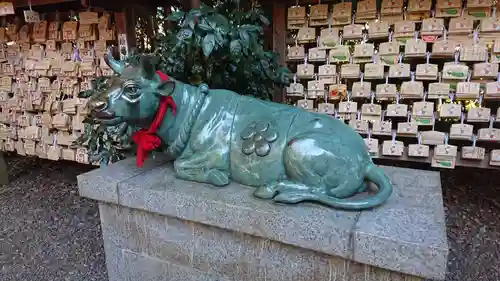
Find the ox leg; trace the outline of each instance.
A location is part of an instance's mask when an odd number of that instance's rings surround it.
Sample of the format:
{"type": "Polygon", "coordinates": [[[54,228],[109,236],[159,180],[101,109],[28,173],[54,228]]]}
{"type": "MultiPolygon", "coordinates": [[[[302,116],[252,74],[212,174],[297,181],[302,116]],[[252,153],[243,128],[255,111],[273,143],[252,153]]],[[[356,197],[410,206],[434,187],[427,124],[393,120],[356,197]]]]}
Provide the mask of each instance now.
{"type": "Polygon", "coordinates": [[[287,180],[272,184],[266,186],[260,187],[254,192],[254,196],[258,198],[265,199],[273,199],[276,201],[286,203],[295,203],[300,201],[298,198],[306,194],[311,194],[312,191],[311,188],[303,184],[287,180]]]}
{"type": "Polygon", "coordinates": [[[272,199],[277,202],[288,203],[296,203],[306,201],[311,201],[322,202],[328,204],[332,198],[339,199],[347,198],[364,189],[363,180],[364,178],[363,169],[358,168],[360,162],[349,155],[343,155],[346,153],[341,149],[335,149],[331,142],[331,136],[322,134],[309,134],[309,135],[298,137],[287,145],[284,152],[284,163],[287,176],[287,180],[268,186],[260,188],[253,194],[260,198],[272,199]],[[311,154],[311,142],[315,145],[313,148],[316,154],[311,154]]]}
{"type": "Polygon", "coordinates": [[[229,173],[227,169],[219,168],[224,166],[220,157],[215,157],[214,153],[204,152],[205,153],[198,152],[196,153],[183,153],[183,155],[174,162],[174,171],[179,178],[186,180],[207,183],[217,186],[226,186],[229,182],[229,173]]]}

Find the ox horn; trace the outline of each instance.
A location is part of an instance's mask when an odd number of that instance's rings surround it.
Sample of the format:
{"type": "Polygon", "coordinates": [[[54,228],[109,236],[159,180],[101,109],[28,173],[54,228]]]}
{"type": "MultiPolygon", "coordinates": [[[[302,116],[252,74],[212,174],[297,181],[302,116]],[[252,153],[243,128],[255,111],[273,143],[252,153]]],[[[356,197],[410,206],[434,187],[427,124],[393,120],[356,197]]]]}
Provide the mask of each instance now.
{"type": "Polygon", "coordinates": [[[126,66],[122,63],[116,60],[109,54],[105,54],[104,57],[104,59],[107,65],[116,73],[120,75],[121,75],[125,67],[126,66]]]}

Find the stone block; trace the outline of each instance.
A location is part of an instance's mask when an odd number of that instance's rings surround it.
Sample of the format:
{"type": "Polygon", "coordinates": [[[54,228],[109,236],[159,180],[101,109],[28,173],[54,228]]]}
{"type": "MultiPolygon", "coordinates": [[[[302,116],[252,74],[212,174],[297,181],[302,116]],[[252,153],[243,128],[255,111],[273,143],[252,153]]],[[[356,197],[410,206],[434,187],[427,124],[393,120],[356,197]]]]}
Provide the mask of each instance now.
{"type": "Polygon", "coordinates": [[[197,225],[195,228],[195,237],[196,237],[193,255],[193,267],[198,270],[205,272],[209,272],[217,274],[221,276],[228,276],[231,280],[238,276],[238,266],[240,251],[243,241],[232,233],[218,228],[203,226],[205,225],[197,225]]]}
{"type": "MultiPolygon", "coordinates": [[[[175,281],[198,280],[217,281],[238,281],[242,280],[263,281],[286,281],[290,280],[299,281],[322,280],[369,281],[421,281],[421,278],[387,270],[363,264],[278,242],[197,223],[191,223],[180,220],[175,220],[175,224],[169,228],[186,229],[185,225],[190,225],[194,230],[194,246],[187,243],[174,248],[166,255],[161,255],[149,248],[155,245],[160,246],[171,241],[176,236],[168,234],[169,225],[165,233],[150,241],[148,248],[141,249],[137,252],[129,249],[124,245],[106,243],[106,254],[113,253],[110,257],[116,259],[110,262],[117,267],[110,273],[110,281],[162,280],[175,281]],[[186,248],[192,250],[192,258],[188,261],[172,256],[175,251],[185,252],[186,248]]],[[[157,215],[132,209],[133,217],[144,217],[158,228],[163,228],[173,218],[165,217],[167,223],[156,218],[149,218],[157,215]]],[[[146,224],[138,224],[138,228],[151,228],[146,224]]],[[[193,235],[188,231],[187,236],[193,235]]],[[[110,264],[108,260],[108,269],[110,264]]]]}
{"type": "MultiPolygon", "coordinates": [[[[446,271],[446,261],[448,251],[439,173],[391,167],[384,167],[394,186],[394,193],[387,203],[377,208],[360,212],[341,211],[310,203],[291,205],[276,204],[271,201],[257,199],[252,196],[254,189],[234,183],[222,188],[218,188],[205,184],[180,180],[175,177],[171,164],[154,165],[139,174],[134,167],[128,172],[121,168],[122,179],[116,178],[107,182],[114,182],[116,200],[109,200],[110,195],[104,195],[100,205],[104,239],[110,280],[128,280],[122,276],[140,276],[154,280],[160,275],[151,273],[128,272],[124,262],[139,264],[152,262],[148,270],[166,272],[168,280],[278,281],[283,280],[416,281],[425,278],[443,279],[446,271]],[[128,251],[126,259],[121,251],[128,251]]],[[[84,190],[91,189],[92,174],[81,177],[89,180],[81,182],[84,190]]],[[[88,191],[93,197],[100,192],[88,191]]],[[[99,178],[104,176],[100,172],[95,172],[99,178]]]]}
{"type": "Polygon", "coordinates": [[[152,159],[148,159],[145,163],[143,168],[136,167],[135,158],[128,158],[108,166],[99,168],[87,173],[77,176],[79,192],[80,196],[100,201],[111,203],[118,204],[118,195],[117,191],[118,183],[143,173],[147,172],[153,168],[166,163],[167,159],[161,155],[152,159]]]}
{"type": "Polygon", "coordinates": [[[354,231],[354,260],[380,267],[429,278],[445,279],[448,250],[443,203],[439,172],[425,171],[404,168],[388,167],[384,168],[394,185],[394,193],[385,206],[361,212],[358,222],[354,231]]]}
{"type": "MultiPolygon", "coordinates": [[[[176,265],[174,264],[169,264],[167,276],[167,281],[231,281],[221,277],[217,275],[199,271],[195,269],[176,265]]],[[[248,279],[240,279],[243,281],[248,279]]]]}
{"type": "Polygon", "coordinates": [[[402,206],[407,207],[415,207],[432,208],[439,213],[439,217],[444,217],[443,203],[440,177],[439,172],[412,169],[395,167],[384,167],[385,172],[389,176],[394,187],[394,190],[392,195],[383,207],[386,208],[402,206]]]}
{"type": "Polygon", "coordinates": [[[123,257],[123,261],[126,266],[126,273],[124,281],[168,281],[167,277],[168,273],[168,263],[164,261],[152,258],[149,256],[140,254],[127,250],[123,250],[122,253],[123,257]]]}
{"type": "Polygon", "coordinates": [[[362,213],[355,229],[354,248],[354,260],[379,267],[440,280],[445,278],[448,250],[444,222],[435,213],[432,209],[410,207],[408,208],[397,208],[369,211],[369,213],[362,213]]]}
{"type": "Polygon", "coordinates": [[[353,227],[358,214],[357,212],[340,211],[313,204],[289,205],[277,204],[267,201],[255,199],[252,195],[253,188],[232,184],[223,188],[214,188],[204,184],[188,182],[175,178],[171,167],[158,167],[147,173],[141,174],[119,184],[120,202],[125,206],[149,211],[228,229],[234,230],[249,234],[277,240],[285,243],[307,248],[345,257],[349,256],[349,242],[350,232],[353,227]]]}
{"type": "Polygon", "coordinates": [[[316,280],[325,280],[329,279],[330,273],[330,267],[329,260],[333,257],[313,251],[287,245],[273,241],[267,240],[262,248],[263,250],[261,257],[261,265],[264,269],[266,274],[266,280],[284,281],[289,280],[303,281],[316,280]]]}
{"type": "Polygon", "coordinates": [[[193,224],[188,221],[184,221],[173,217],[166,217],[162,215],[154,214],[128,208],[121,208],[115,205],[101,204],[100,210],[105,244],[110,243],[118,247],[127,249],[136,252],[142,252],[152,257],[182,265],[187,265],[191,264],[194,245],[194,235],[193,224]]]}
{"type": "Polygon", "coordinates": [[[100,212],[103,234],[107,234],[103,236],[105,244],[108,242],[123,248],[125,247],[133,251],[138,251],[146,245],[147,241],[145,234],[144,228],[142,228],[140,218],[135,210],[128,208],[120,208],[116,205],[100,204],[100,212]]]}
{"type": "MultiPolygon", "coordinates": [[[[99,207],[104,245],[108,277],[110,281],[118,281],[125,280],[124,276],[126,268],[125,264],[122,258],[122,249],[127,246],[123,241],[122,236],[129,234],[118,227],[122,225],[120,219],[117,215],[119,208],[114,205],[100,203],[99,207]]],[[[131,213],[132,210],[127,208],[120,208],[124,210],[128,209],[131,213]]]]}
{"type": "Polygon", "coordinates": [[[177,218],[154,214],[148,214],[145,226],[143,226],[147,234],[147,254],[153,257],[180,265],[185,266],[189,266],[192,262],[193,249],[195,244],[193,223],[177,219],[177,218]]]}

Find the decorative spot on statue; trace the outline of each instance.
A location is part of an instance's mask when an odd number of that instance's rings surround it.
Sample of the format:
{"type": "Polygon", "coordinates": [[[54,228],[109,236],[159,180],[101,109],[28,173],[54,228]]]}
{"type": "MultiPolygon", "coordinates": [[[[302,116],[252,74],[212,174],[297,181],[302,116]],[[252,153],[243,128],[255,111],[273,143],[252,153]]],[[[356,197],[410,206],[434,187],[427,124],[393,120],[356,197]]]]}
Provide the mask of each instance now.
{"type": "Polygon", "coordinates": [[[264,132],[268,129],[270,124],[268,123],[270,122],[258,122],[255,127],[256,132],[264,132]]]}
{"type": "Polygon", "coordinates": [[[240,136],[243,141],[242,146],[242,152],[246,155],[250,155],[255,152],[256,155],[263,157],[269,154],[271,150],[270,142],[271,144],[278,139],[278,132],[275,130],[270,128],[270,123],[265,121],[261,121],[257,122],[253,122],[247,125],[247,127],[241,132],[240,136]]]}

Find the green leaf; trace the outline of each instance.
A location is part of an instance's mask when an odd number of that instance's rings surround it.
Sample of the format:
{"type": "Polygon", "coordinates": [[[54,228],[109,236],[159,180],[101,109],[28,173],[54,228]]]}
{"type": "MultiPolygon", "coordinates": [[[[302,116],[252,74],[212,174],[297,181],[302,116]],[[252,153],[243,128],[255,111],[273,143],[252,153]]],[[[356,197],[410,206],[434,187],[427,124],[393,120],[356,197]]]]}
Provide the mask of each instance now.
{"type": "Polygon", "coordinates": [[[266,17],[262,14],[258,15],[260,16],[260,20],[265,26],[269,26],[270,24],[270,22],[267,17],[266,17]]]}
{"type": "Polygon", "coordinates": [[[268,61],[264,59],[263,58],[260,62],[261,66],[265,69],[269,69],[270,66],[268,61]]]}
{"type": "Polygon", "coordinates": [[[201,15],[201,10],[198,8],[193,8],[195,9],[191,9],[189,12],[189,16],[190,15],[194,17],[197,17],[201,15]]]}
{"type": "Polygon", "coordinates": [[[181,27],[185,28],[189,28],[188,27],[194,30],[195,22],[195,17],[191,14],[187,13],[185,17],[181,24],[181,27]]]}
{"type": "Polygon", "coordinates": [[[232,40],[230,43],[230,51],[232,55],[239,55],[241,51],[242,47],[241,42],[240,40],[232,40]]]}
{"type": "Polygon", "coordinates": [[[210,56],[215,46],[215,35],[213,34],[208,34],[204,37],[202,47],[203,48],[203,52],[205,56],[206,57],[210,56]]]}
{"type": "Polygon", "coordinates": [[[229,30],[229,22],[226,17],[221,14],[215,14],[209,17],[209,23],[211,23],[212,27],[218,26],[219,27],[224,29],[225,30],[229,30]]]}
{"type": "Polygon", "coordinates": [[[187,28],[182,28],[177,34],[177,38],[180,40],[184,40],[188,38],[192,37],[193,33],[193,31],[191,29],[187,28]]]}
{"type": "Polygon", "coordinates": [[[270,59],[274,59],[276,56],[276,54],[274,52],[268,51],[263,53],[266,58],[270,59]]]}
{"type": "Polygon", "coordinates": [[[216,38],[216,41],[219,46],[223,46],[225,41],[224,40],[224,39],[221,33],[220,32],[216,32],[215,34],[216,38]]]}
{"type": "Polygon", "coordinates": [[[203,12],[208,13],[212,13],[216,10],[215,9],[203,3],[200,3],[200,10],[203,12]]]}
{"type": "Polygon", "coordinates": [[[199,23],[198,22],[198,27],[202,30],[207,31],[211,31],[214,29],[211,26],[203,22],[199,23]]]}
{"type": "Polygon", "coordinates": [[[249,43],[250,37],[247,31],[245,30],[240,30],[239,33],[239,37],[240,37],[242,42],[244,46],[248,48],[249,47],[249,43]]]}
{"type": "Polygon", "coordinates": [[[167,20],[176,22],[180,20],[184,17],[185,13],[182,11],[176,11],[178,12],[174,12],[168,15],[167,20]]]}
{"type": "MultiPolygon", "coordinates": [[[[231,0],[220,2],[215,9],[213,2],[205,2],[210,4],[200,4],[199,15],[197,9],[185,13],[180,25],[173,25],[165,32],[166,36],[156,38],[158,49],[153,53],[160,57],[158,68],[177,80],[187,83],[196,83],[205,82],[212,88],[219,88],[228,89],[243,95],[249,95],[266,100],[274,92],[275,86],[282,86],[284,82],[289,83],[290,76],[285,72],[280,70],[280,65],[276,55],[264,46],[262,32],[262,27],[270,23],[261,9],[246,9],[245,5],[241,5],[241,9],[237,9],[235,3],[231,0]],[[181,32],[183,28],[189,29],[181,32]],[[208,59],[204,59],[208,53],[208,59]]],[[[114,143],[109,147],[107,142],[102,142],[103,134],[108,134],[111,141],[131,145],[129,133],[123,138],[119,136],[117,130],[108,131],[99,135],[96,133],[97,127],[93,128],[92,133],[99,141],[95,142],[99,149],[94,154],[109,149],[108,154],[112,163],[116,159],[112,156],[118,153],[121,148],[128,146],[114,143]]]]}
{"type": "Polygon", "coordinates": [[[79,93],[78,94],[78,98],[87,98],[91,97],[94,92],[93,90],[85,90],[87,91],[83,91],[79,93]]]}
{"type": "Polygon", "coordinates": [[[193,30],[195,29],[195,18],[193,16],[189,15],[188,18],[187,22],[189,27],[193,30]]]}
{"type": "Polygon", "coordinates": [[[95,122],[92,118],[86,117],[85,117],[83,121],[82,122],[82,123],[87,124],[95,124],[95,122]]]}
{"type": "Polygon", "coordinates": [[[240,30],[246,30],[248,32],[260,32],[261,30],[261,28],[260,27],[253,25],[245,24],[240,26],[240,30]]]}

